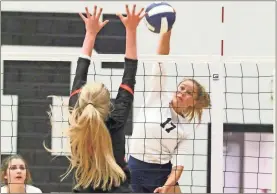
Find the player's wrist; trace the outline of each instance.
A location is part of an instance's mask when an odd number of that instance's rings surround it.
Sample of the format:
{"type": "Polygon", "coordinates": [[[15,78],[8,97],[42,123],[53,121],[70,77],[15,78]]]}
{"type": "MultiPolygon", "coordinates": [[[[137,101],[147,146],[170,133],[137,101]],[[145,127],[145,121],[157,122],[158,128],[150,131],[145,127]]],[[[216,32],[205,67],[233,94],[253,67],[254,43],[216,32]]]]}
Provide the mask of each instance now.
{"type": "Polygon", "coordinates": [[[164,187],[162,188],[168,189],[172,187],[173,186],[175,185],[172,184],[167,184],[162,186],[164,187]]]}
{"type": "Polygon", "coordinates": [[[86,37],[87,37],[91,38],[96,39],[97,33],[92,31],[87,31],[86,33],[86,37]]]}
{"type": "Polygon", "coordinates": [[[164,192],[168,192],[172,186],[166,185],[162,186],[163,193],[164,192]]]}
{"type": "Polygon", "coordinates": [[[169,189],[173,187],[174,185],[175,187],[177,182],[173,181],[171,181],[166,183],[162,186],[165,188],[169,189]]]}
{"type": "Polygon", "coordinates": [[[137,32],[137,28],[126,28],[126,33],[131,34],[136,34],[137,32]]]}

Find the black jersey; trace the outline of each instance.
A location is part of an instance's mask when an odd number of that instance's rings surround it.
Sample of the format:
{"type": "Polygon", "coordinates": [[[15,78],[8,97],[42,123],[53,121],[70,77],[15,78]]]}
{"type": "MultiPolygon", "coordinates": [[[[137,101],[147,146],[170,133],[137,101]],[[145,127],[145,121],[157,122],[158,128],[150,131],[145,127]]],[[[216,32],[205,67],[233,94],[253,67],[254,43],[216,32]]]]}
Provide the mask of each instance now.
{"type": "MultiPolygon", "coordinates": [[[[125,135],[124,128],[133,102],[134,96],[134,88],[136,81],[135,76],[136,78],[137,67],[138,61],[136,60],[125,58],[124,71],[121,84],[119,87],[117,96],[113,104],[113,110],[110,114],[105,122],[111,136],[114,156],[117,163],[124,171],[127,177],[127,181],[121,185],[125,188],[113,188],[111,192],[131,192],[127,188],[130,177],[129,173],[125,159],[125,135]]],[[[77,64],[76,72],[69,101],[69,106],[74,107],[78,99],[78,95],[82,88],[82,86],[86,84],[87,80],[88,69],[90,65],[90,60],[85,58],[79,57],[77,64]]],[[[74,192],[82,192],[80,193],[89,192],[95,192],[99,193],[102,190],[93,190],[93,188],[89,188],[83,189],[74,190],[74,192]]]]}

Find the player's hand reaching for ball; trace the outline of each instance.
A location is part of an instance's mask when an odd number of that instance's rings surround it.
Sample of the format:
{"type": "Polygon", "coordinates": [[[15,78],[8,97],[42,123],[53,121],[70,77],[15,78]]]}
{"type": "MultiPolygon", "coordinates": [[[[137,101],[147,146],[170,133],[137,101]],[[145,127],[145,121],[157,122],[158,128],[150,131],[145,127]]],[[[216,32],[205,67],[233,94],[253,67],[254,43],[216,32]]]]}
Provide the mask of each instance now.
{"type": "Polygon", "coordinates": [[[134,10],[130,11],[128,5],[126,5],[126,12],[127,16],[125,18],[122,14],[118,13],[117,15],[120,19],[121,21],[124,25],[126,29],[126,30],[130,30],[130,31],[134,30],[135,31],[138,25],[141,20],[141,19],[147,14],[142,11],[144,11],[144,7],[143,9],[142,7],[140,11],[136,13],[136,5],[133,5],[133,9],[134,10]]]}
{"type": "Polygon", "coordinates": [[[102,12],[102,8],[101,8],[97,10],[97,6],[94,6],[94,10],[92,14],[90,14],[88,9],[87,7],[85,8],[86,12],[86,17],[81,13],[79,13],[80,16],[83,20],[85,24],[86,32],[87,33],[89,33],[95,36],[96,36],[101,29],[110,21],[106,20],[103,22],[99,21],[100,16],[102,12]]]}

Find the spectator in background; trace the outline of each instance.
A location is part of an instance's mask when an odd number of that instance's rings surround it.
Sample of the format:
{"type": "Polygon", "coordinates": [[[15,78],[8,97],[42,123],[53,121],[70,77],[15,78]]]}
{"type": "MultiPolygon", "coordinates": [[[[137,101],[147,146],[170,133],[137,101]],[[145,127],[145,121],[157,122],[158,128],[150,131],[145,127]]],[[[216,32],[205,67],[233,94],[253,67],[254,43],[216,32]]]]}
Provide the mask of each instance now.
{"type": "Polygon", "coordinates": [[[13,155],[3,160],[1,168],[1,184],[5,184],[1,188],[1,193],[42,193],[42,191],[38,188],[31,185],[32,182],[31,175],[26,162],[25,161],[20,155],[13,155]]]}

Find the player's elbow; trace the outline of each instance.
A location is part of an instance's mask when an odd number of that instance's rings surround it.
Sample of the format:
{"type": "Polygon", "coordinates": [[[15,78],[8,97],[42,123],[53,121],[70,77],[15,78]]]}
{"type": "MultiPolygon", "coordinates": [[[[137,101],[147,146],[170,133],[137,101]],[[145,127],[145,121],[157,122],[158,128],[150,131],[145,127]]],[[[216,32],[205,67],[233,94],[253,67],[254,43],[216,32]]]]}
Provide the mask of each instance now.
{"type": "Polygon", "coordinates": [[[173,173],[179,177],[180,177],[184,169],[184,166],[181,165],[177,165],[172,168],[172,173],[173,173]]]}
{"type": "Polygon", "coordinates": [[[183,165],[177,165],[175,166],[171,169],[178,171],[183,171],[184,167],[183,165]]]}

